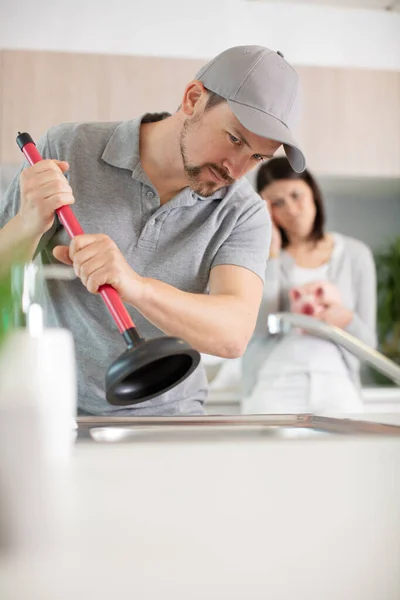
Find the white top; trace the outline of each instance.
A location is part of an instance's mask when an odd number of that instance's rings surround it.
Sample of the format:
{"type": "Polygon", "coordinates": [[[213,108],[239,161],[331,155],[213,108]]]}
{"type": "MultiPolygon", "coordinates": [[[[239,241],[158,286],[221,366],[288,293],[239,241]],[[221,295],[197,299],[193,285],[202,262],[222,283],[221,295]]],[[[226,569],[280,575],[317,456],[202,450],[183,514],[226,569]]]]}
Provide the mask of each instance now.
{"type": "MultiPolygon", "coordinates": [[[[296,330],[286,336],[274,350],[262,368],[263,374],[269,376],[273,373],[277,375],[283,371],[287,374],[308,371],[348,374],[348,370],[344,361],[343,355],[339,348],[330,341],[319,339],[314,336],[296,330]]],[[[290,287],[300,286],[315,281],[328,280],[329,262],[315,268],[307,268],[294,264],[290,272],[290,287]]],[[[335,240],[335,244],[332,254],[336,256],[342,250],[335,240]]]]}
{"type": "Polygon", "coordinates": [[[316,268],[308,268],[295,265],[292,274],[292,282],[293,286],[302,286],[313,281],[328,280],[328,262],[316,268]]]}

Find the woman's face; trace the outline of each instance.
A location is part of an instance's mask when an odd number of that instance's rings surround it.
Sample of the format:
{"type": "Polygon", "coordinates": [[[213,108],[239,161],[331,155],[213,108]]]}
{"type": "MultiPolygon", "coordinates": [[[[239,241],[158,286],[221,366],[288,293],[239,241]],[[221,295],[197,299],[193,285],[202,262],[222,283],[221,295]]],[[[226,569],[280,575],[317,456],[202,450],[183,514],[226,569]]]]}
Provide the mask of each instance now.
{"type": "Polygon", "coordinates": [[[314,200],[312,191],[309,185],[301,179],[286,179],[284,180],[278,180],[266,186],[260,193],[261,197],[266,201],[272,218],[275,224],[283,229],[286,233],[289,239],[293,237],[299,238],[306,238],[312,230],[316,215],[316,206],[314,200]]]}

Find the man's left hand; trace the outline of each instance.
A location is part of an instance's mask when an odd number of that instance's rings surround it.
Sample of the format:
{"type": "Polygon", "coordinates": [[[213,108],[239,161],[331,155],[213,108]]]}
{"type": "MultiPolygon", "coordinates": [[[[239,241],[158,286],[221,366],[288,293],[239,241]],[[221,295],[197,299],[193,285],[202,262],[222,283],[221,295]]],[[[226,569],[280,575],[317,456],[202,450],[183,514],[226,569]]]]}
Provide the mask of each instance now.
{"type": "Polygon", "coordinates": [[[115,243],[105,234],[84,234],[75,237],[68,246],[56,246],[52,252],[56,259],[67,265],[72,265],[76,274],[90,293],[97,293],[100,286],[109,283],[119,294],[123,301],[134,304],[143,295],[144,278],[137,274],[129,265],[115,243]]]}

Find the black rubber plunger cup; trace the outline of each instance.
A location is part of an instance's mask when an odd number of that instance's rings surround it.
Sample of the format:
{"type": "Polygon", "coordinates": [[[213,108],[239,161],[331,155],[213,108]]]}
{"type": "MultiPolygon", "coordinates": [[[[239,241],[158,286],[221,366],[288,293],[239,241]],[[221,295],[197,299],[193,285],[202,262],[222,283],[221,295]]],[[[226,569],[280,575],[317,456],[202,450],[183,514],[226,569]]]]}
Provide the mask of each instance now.
{"type": "MultiPolygon", "coordinates": [[[[200,362],[200,354],[184,341],[174,337],[163,337],[144,340],[140,335],[116,290],[111,285],[103,285],[98,289],[128,347],[126,351],[109,367],[105,380],[107,401],[112,405],[125,406],[140,403],[150,399],[176,386],[191,374],[200,362]]],[[[70,206],[64,206],[56,210],[59,219],[71,238],[84,233],[70,206]]],[[[16,139],[18,145],[31,165],[39,162],[42,158],[31,137],[28,133],[19,133],[16,139]]]]}

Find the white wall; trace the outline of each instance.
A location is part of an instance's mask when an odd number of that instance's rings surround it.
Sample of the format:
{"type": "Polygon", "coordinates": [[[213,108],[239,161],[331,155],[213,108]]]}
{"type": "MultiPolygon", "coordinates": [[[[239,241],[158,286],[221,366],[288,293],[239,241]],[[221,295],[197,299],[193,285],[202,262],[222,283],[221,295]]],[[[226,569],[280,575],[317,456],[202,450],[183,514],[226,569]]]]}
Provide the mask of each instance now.
{"type": "Polygon", "coordinates": [[[303,4],[250,2],[243,0],[71,0],[67,2],[20,0],[0,0],[0,48],[14,48],[200,58],[209,58],[229,46],[250,43],[263,45],[282,50],[290,63],[302,65],[318,65],[400,70],[400,14],[381,11],[343,9],[303,4]]]}

